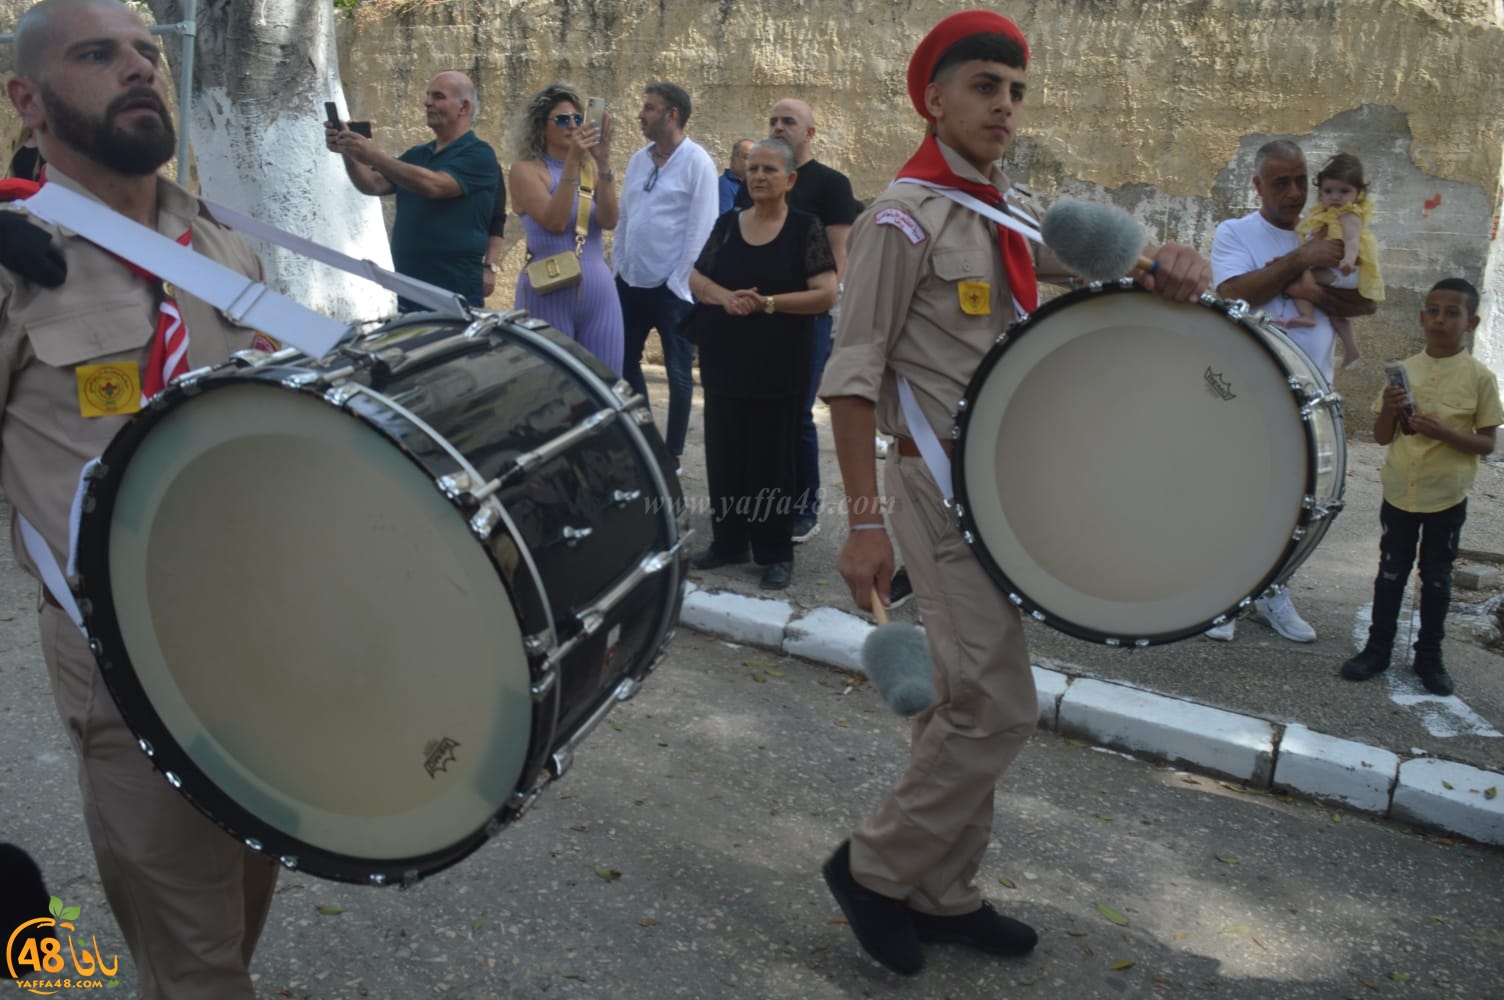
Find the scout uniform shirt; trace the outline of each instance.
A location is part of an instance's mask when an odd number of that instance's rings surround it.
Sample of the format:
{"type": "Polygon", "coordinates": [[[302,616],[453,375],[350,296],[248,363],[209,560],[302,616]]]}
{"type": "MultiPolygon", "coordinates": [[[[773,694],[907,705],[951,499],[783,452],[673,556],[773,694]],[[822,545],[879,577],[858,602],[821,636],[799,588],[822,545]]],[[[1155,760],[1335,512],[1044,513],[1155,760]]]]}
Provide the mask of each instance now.
{"type": "MultiPolygon", "coordinates": [[[[58,289],[43,288],[0,266],[0,489],[50,544],[60,565],[65,565],[69,544],[68,514],[83,464],[99,455],[140,402],[141,384],[156,328],[160,284],[137,276],[113,255],[66,229],[43,223],[67,263],[67,278],[58,289]],[[85,416],[85,412],[114,412],[119,415],[85,416]]],[[[191,225],[193,250],[259,281],[263,273],[259,260],[235,234],[211,219],[192,195],[166,178],[158,178],[158,232],[176,241],[191,225]]],[[[234,323],[204,302],[178,290],[176,300],[189,335],[189,370],[225,360],[232,352],[252,347],[257,332],[234,323]]],[[[93,199],[93,195],[49,164],[47,181],[93,199]]],[[[13,518],[12,545],[18,561],[34,576],[38,575],[19,540],[13,518]]]]}
{"type": "MultiPolygon", "coordinates": [[[[1452,508],[1465,499],[1474,482],[1481,456],[1468,454],[1435,439],[1419,434],[1405,434],[1397,426],[1381,471],[1384,499],[1392,506],[1410,513],[1433,513],[1452,508]]],[[[1423,352],[1406,359],[1404,365],[1416,411],[1437,416],[1448,428],[1468,434],[1504,423],[1496,377],[1491,370],[1464,350],[1445,358],[1435,358],[1423,352]]],[[[1382,391],[1371,408],[1375,415],[1382,410],[1382,391]]]]}
{"type": "MultiPolygon", "coordinates": [[[[854,223],[835,343],[819,388],[821,399],[853,395],[874,402],[879,432],[911,438],[897,393],[897,375],[907,378],[937,437],[948,442],[957,406],[978,363],[1017,316],[1003,266],[996,223],[920,184],[894,183],[854,223]]],[[[986,178],[941,142],[940,150],[956,175],[1009,191],[1009,180],[995,164],[986,178]]],[[[1039,258],[1040,280],[1062,280],[1069,276],[1046,250],[1039,258]]],[[[1015,189],[1009,202],[1033,213],[1015,189]]]]}

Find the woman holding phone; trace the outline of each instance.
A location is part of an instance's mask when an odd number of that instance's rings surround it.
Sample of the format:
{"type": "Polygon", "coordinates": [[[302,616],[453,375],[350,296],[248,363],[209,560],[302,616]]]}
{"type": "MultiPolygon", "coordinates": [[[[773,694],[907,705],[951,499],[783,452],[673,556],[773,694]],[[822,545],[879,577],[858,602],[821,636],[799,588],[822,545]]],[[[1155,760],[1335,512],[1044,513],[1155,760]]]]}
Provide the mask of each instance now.
{"type": "Polygon", "coordinates": [[[508,178],[514,210],[522,217],[529,263],[562,253],[577,253],[582,278],[577,284],[547,292],[534,289],[525,269],[518,277],[515,306],[546,322],[581,344],[615,373],[620,374],[623,361],[623,319],[610,268],[604,258],[602,233],[616,227],[620,215],[614,173],[609,159],[613,128],[611,117],[603,115],[598,127],[585,121],[584,104],[572,88],[556,82],[531,98],[521,123],[516,161],[508,178]],[[582,189],[591,192],[586,236],[582,245],[576,243],[582,189]]]}

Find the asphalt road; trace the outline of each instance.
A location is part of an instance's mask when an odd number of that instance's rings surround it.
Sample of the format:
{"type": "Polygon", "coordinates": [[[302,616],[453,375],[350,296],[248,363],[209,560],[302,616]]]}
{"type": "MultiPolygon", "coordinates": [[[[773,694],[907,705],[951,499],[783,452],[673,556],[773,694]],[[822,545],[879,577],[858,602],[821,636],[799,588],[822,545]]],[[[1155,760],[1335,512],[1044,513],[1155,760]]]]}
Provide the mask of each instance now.
{"type": "MultiPolygon", "coordinates": [[[[255,965],[259,995],[267,998],[588,997],[812,998],[918,996],[1323,998],[1370,997],[1497,998],[1504,973],[1504,852],[1417,834],[1308,803],[1237,792],[1217,782],[1040,735],[1028,747],[1003,788],[996,839],[979,876],[989,899],[1042,930],[1042,945],[1026,960],[994,960],[953,948],[932,947],[920,978],[901,981],[862,956],[818,875],[819,864],[862,813],[877,803],[905,758],[905,729],[864,686],[848,693],[841,673],[685,633],[637,698],[616,708],[537,807],[471,858],[410,890],[370,889],[285,874],[255,965]]],[[[120,989],[128,995],[135,978],[98,886],[79,815],[72,757],[53,714],[29,614],[0,622],[0,805],[5,837],[29,846],[43,860],[53,892],[83,911],[77,926],[95,936],[104,955],[121,955],[120,989]]]]}

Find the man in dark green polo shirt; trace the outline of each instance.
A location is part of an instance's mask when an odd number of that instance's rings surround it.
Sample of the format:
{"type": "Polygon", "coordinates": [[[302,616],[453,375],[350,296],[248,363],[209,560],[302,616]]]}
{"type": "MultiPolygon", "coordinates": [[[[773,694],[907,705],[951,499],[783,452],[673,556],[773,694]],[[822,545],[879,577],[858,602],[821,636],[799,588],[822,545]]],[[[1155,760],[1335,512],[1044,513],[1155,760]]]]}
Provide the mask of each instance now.
{"type": "MultiPolygon", "coordinates": [[[[483,265],[500,169],[492,148],[475,135],[472,125],[476,109],[476,88],[464,73],[445,70],[427,85],[424,104],[428,126],[436,133],[432,142],[412,147],[397,158],[380,151],[370,140],[346,127],[325,126],[327,148],[342,155],[351,181],[360,192],[374,196],[396,195],[396,211],[390,246],[396,271],[464,295],[473,306],[483,305],[483,265]]],[[[403,312],[419,307],[401,297],[397,303],[403,312]]]]}

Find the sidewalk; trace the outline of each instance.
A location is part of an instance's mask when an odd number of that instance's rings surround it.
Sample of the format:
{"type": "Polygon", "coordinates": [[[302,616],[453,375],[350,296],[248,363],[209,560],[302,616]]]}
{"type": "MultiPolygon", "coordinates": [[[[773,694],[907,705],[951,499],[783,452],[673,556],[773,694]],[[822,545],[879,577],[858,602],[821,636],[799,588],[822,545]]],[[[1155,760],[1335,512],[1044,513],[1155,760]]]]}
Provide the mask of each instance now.
{"type": "MultiPolygon", "coordinates": [[[[1486,646],[1492,615],[1480,612],[1499,587],[1455,590],[1444,655],[1459,692],[1452,699],[1429,696],[1403,663],[1364,685],[1339,679],[1336,669],[1363,641],[1377,555],[1378,472],[1384,450],[1366,440],[1366,407],[1353,406],[1350,418],[1364,429],[1349,445],[1344,510],[1291,583],[1292,598],[1319,635],[1315,644],[1293,644],[1246,617],[1231,644],[1199,638],[1139,651],[1115,650],[1077,640],[1035,623],[1025,623],[1039,688],[1041,725],[1070,736],[1147,757],[1181,763],[1261,789],[1280,789],[1494,844],[1504,843],[1504,669],[1499,652],[1486,646]]],[[[797,547],[793,586],[777,595],[762,592],[751,566],[692,575],[697,588],[686,601],[683,622],[689,628],[845,669],[858,670],[861,642],[872,626],[854,607],[834,566],[846,530],[835,509],[842,494],[823,403],[815,414],[822,427],[822,480],[832,509],[813,539],[797,547]]],[[[1504,555],[1504,519],[1498,516],[1504,468],[1485,462],[1472,495],[1459,566],[1489,568],[1504,555]]],[[[705,488],[698,395],[681,479],[686,497],[704,496],[705,488]]],[[[689,517],[691,553],[709,544],[709,516],[701,505],[689,517]]],[[[655,412],[662,416],[667,401],[662,369],[646,369],[655,412]]],[[[914,603],[893,612],[896,620],[917,620],[914,603]]]]}

